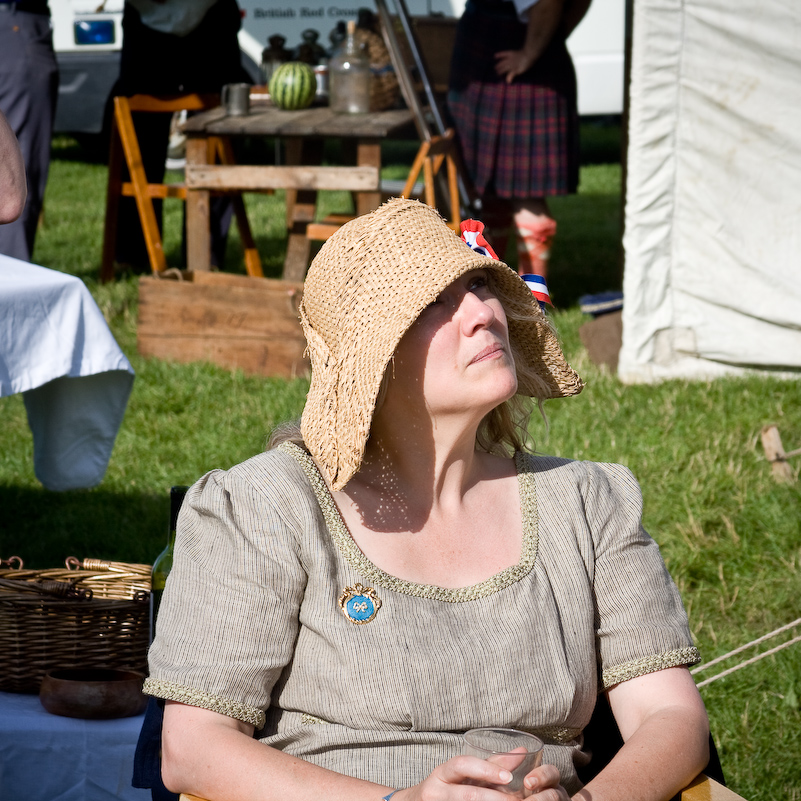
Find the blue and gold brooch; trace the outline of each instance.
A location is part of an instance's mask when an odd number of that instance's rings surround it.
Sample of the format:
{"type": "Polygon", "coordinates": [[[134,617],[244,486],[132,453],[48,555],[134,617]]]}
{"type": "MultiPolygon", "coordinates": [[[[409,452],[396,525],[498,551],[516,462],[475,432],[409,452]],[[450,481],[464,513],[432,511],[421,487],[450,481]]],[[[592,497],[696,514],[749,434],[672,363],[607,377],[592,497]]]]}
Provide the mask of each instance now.
{"type": "Polygon", "coordinates": [[[381,601],[373,588],[356,583],[353,587],[345,587],[340,597],[338,603],[342,612],[348,620],[357,625],[363,625],[373,620],[381,606],[381,601]]]}

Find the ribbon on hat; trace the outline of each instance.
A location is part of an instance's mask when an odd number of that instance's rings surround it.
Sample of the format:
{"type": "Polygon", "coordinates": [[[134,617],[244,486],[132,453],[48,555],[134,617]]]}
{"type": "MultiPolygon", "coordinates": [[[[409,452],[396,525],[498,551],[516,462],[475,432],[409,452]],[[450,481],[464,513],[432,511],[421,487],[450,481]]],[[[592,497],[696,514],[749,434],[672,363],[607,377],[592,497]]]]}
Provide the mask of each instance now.
{"type": "Polygon", "coordinates": [[[546,304],[553,306],[545,280],[542,276],[535,274],[523,274],[521,277],[539,303],[541,309],[545,311],[546,304]]]}
{"type": "MultiPolygon", "coordinates": [[[[484,224],[477,220],[469,219],[461,222],[460,227],[462,240],[475,251],[485,256],[498,260],[498,257],[483,235],[484,224]]],[[[534,274],[525,274],[521,277],[537,300],[543,312],[547,304],[553,306],[545,280],[542,276],[534,274]]]]}
{"type": "Polygon", "coordinates": [[[484,224],[477,220],[469,219],[464,220],[460,223],[461,239],[467,243],[473,250],[492,259],[500,260],[483,235],[484,224]]]}

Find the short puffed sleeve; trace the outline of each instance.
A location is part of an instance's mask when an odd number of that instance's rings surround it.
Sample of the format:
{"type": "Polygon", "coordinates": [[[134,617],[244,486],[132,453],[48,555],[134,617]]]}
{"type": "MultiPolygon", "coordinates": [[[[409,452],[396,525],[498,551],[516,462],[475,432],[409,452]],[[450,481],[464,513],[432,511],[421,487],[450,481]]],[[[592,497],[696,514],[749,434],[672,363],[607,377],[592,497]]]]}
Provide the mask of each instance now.
{"type": "Polygon", "coordinates": [[[608,688],[625,680],[666,668],[697,663],[701,659],[692,641],[686,614],[677,588],[668,572],[657,544],[642,527],[642,495],[638,483],[627,468],[611,464],[596,464],[591,472],[590,486],[586,503],[586,513],[594,544],[593,592],[595,600],[596,639],[602,686],[608,688]]]}
{"type": "Polygon", "coordinates": [[[179,517],[173,567],[169,575],[157,623],[157,633],[149,654],[150,674],[144,686],[148,694],[208,709],[262,727],[273,687],[285,666],[290,662],[299,625],[298,614],[307,579],[299,543],[304,529],[316,525],[319,512],[295,459],[273,450],[226,471],[210,471],[188,491],[179,517]]]}

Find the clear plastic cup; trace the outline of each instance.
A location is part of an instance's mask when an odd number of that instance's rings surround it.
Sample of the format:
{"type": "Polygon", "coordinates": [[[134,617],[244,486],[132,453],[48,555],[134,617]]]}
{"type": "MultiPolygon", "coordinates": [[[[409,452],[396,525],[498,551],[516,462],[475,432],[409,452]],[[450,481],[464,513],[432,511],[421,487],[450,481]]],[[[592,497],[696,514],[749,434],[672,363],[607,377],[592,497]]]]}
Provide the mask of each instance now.
{"type": "Polygon", "coordinates": [[[524,778],[535,768],[542,764],[543,741],[534,735],[514,729],[485,727],[468,730],[464,736],[464,753],[490,761],[507,770],[512,774],[512,780],[507,784],[484,784],[486,786],[522,800],[530,794],[523,784],[524,778]]]}

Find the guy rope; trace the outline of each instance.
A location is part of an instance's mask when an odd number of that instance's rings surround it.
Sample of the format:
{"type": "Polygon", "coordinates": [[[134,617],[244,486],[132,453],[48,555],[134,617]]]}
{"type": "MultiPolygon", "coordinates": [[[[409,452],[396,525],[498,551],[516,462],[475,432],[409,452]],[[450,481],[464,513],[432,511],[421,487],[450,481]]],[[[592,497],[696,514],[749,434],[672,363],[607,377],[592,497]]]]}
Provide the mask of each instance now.
{"type": "MultiPolygon", "coordinates": [[[[704,664],[698,666],[690,671],[694,675],[726,660],[752,647],[760,644],[801,624],[801,617],[796,620],[733,650],[704,664]]],[[[697,687],[699,688],[780,651],[800,641],[801,641],[801,634],[779,645],[740,663],[698,683],[697,687]]]]}

